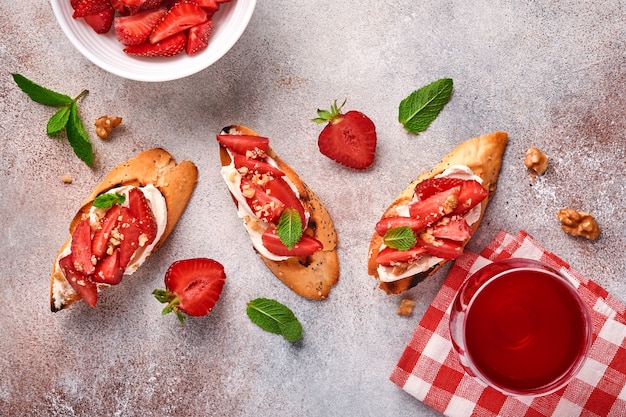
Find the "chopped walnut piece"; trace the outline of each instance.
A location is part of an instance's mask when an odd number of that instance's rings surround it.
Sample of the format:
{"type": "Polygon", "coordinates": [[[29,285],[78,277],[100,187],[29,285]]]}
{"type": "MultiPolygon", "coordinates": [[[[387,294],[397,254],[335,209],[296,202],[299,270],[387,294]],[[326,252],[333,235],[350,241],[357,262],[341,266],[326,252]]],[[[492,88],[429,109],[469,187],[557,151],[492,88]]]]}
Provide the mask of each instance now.
{"type": "Polygon", "coordinates": [[[67,184],[71,184],[73,180],[72,179],[69,175],[63,175],[61,179],[63,183],[67,184]]]}
{"type": "Polygon", "coordinates": [[[409,316],[412,314],[415,303],[415,301],[414,300],[406,299],[402,299],[400,304],[397,310],[397,314],[401,316],[409,316]]]}
{"type": "Polygon", "coordinates": [[[111,133],[112,129],[118,127],[122,121],[122,117],[112,116],[110,117],[106,115],[100,117],[96,120],[94,124],[96,127],[96,134],[102,139],[107,139],[110,133],[111,133]]]}
{"type": "Polygon", "coordinates": [[[561,227],[565,232],[574,236],[581,236],[594,241],[598,236],[600,231],[595,219],[591,214],[584,212],[579,212],[570,208],[558,210],[558,218],[561,223],[561,227]]]}
{"type": "Polygon", "coordinates": [[[524,163],[526,167],[533,171],[534,173],[539,175],[543,175],[547,169],[548,161],[547,156],[536,147],[531,147],[526,153],[525,159],[524,163]]]}

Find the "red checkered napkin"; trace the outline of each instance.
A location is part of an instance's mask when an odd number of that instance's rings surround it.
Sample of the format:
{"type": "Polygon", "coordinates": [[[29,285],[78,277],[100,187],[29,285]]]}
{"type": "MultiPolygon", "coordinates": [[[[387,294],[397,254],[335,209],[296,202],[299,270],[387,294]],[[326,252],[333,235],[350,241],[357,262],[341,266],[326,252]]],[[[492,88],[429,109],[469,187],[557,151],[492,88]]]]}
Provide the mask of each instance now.
{"type": "Polygon", "coordinates": [[[467,251],[456,261],[438,294],[420,322],[390,378],[396,384],[412,395],[432,408],[450,417],[478,416],[538,416],[615,416],[626,417],[626,306],[613,297],[594,282],[574,271],[570,266],[538,244],[530,235],[522,231],[515,237],[501,231],[483,251],[480,256],[467,251]],[[451,304],[459,288],[467,276],[492,261],[509,257],[526,258],[540,260],[558,269],[576,283],[580,294],[589,307],[593,323],[593,341],[589,357],[578,375],[565,387],[555,393],[533,399],[506,396],[465,374],[451,343],[448,325],[451,304]]]}

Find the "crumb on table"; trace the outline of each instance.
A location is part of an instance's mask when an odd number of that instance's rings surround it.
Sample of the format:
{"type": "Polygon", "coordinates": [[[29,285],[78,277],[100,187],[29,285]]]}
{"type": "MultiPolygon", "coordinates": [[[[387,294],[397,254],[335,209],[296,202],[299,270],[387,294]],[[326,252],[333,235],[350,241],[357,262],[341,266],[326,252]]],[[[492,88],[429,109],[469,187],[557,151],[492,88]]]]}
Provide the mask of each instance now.
{"type": "Polygon", "coordinates": [[[410,316],[412,313],[415,304],[415,300],[406,299],[402,299],[400,304],[397,310],[397,314],[401,316],[410,316]]]}

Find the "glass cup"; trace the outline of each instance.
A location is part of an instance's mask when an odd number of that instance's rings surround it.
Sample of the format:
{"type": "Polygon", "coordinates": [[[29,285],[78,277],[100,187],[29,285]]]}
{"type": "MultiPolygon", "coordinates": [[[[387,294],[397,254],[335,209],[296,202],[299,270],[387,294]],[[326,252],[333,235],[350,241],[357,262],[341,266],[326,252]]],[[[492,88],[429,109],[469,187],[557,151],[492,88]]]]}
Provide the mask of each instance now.
{"type": "Polygon", "coordinates": [[[517,396],[539,396],[554,392],[566,385],[582,367],[590,347],[592,336],[592,326],[588,310],[573,284],[559,272],[541,262],[525,259],[511,258],[489,264],[468,277],[461,287],[452,305],[450,321],[450,332],[453,345],[466,372],[506,395],[517,396]]]}

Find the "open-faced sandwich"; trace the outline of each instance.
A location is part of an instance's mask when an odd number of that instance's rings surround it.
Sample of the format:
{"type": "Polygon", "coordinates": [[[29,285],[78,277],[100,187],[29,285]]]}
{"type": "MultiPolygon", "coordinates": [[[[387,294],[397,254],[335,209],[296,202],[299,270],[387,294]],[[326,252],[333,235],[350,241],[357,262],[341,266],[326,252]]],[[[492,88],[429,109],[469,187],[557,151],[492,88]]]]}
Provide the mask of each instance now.
{"type": "Polygon", "coordinates": [[[221,173],[227,185],[240,217],[251,239],[253,247],[270,270],[285,284],[296,293],[309,299],[319,300],[327,297],[332,286],[337,283],[339,276],[339,266],[337,252],[337,236],[332,219],[320,200],[291,167],[278,157],[269,145],[268,139],[243,126],[230,126],[223,129],[216,137],[220,147],[221,173]]]}
{"type": "Polygon", "coordinates": [[[129,275],[136,271],[143,262],[160,247],[172,230],[185,209],[197,182],[197,167],[188,160],[177,164],[173,157],[163,149],[157,148],[143,152],[114,168],[84,201],[70,224],[70,236],[62,246],[54,261],[51,278],[50,293],[51,311],[56,312],[81,299],[91,306],[96,306],[99,291],[109,286],[119,284],[124,275],[129,275]]]}
{"type": "Polygon", "coordinates": [[[431,170],[420,175],[401,192],[383,214],[371,239],[368,257],[368,273],[378,279],[380,287],[389,294],[397,294],[413,287],[436,271],[445,263],[458,257],[479,225],[489,202],[495,190],[508,137],[508,133],[496,131],[461,143],[446,156],[431,170]]]}

